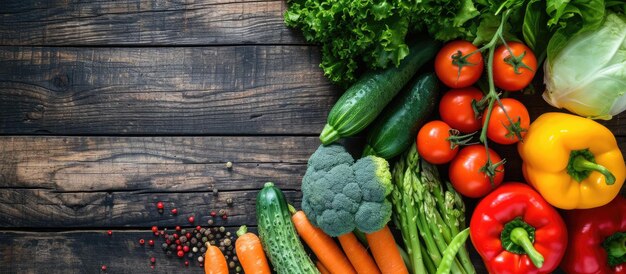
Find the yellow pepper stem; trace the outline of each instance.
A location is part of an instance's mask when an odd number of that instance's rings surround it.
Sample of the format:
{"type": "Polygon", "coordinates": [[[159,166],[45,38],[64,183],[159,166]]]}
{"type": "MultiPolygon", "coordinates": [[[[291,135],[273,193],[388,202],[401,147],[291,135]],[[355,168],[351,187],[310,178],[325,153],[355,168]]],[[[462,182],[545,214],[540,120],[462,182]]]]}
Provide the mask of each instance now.
{"type": "Polygon", "coordinates": [[[587,160],[584,156],[580,155],[574,158],[573,163],[573,168],[577,171],[581,172],[588,171],[597,171],[605,176],[605,181],[607,185],[613,185],[616,179],[614,175],[605,167],[594,162],[587,160]]]}

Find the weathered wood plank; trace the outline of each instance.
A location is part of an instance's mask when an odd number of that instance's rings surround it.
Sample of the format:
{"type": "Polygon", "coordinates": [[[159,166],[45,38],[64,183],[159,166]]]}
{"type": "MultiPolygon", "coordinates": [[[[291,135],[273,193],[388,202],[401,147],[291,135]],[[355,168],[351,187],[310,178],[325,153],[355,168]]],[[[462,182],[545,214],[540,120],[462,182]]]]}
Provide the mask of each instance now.
{"type": "Polygon", "coordinates": [[[0,45],[192,45],[239,44],[301,44],[306,41],[295,31],[288,29],[283,22],[283,13],[286,8],[285,0],[201,0],[197,1],[183,0],[170,1],[160,0],[85,1],[71,0],[34,1],[4,0],[0,6],[0,45]]]}
{"type": "Polygon", "coordinates": [[[239,46],[233,47],[153,48],[52,48],[0,47],[0,134],[103,134],[107,135],[140,134],[178,135],[191,134],[318,134],[326,121],[327,113],[339,94],[338,89],[329,84],[319,68],[319,54],[315,47],[299,46],[239,46]]]}
{"type": "MultiPolygon", "coordinates": [[[[138,230],[132,231],[114,230],[112,236],[108,236],[105,231],[42,232],[0,232],[0,273],[42,273],[43,269],[47,273],[53,274],[92,273],[204,273],[197,260],[198,255],[181,259],[175,256],[167,256],[160,247],[163,240],[152,236],[149,230],[138,230]],[[140,238],[146,239],[155,239],[155,246],[150,248],[147,244],[142,246],[137,243],[140,238]],[[153,269],[151,269],[150,257],[157,259],[153,269]],[[107,272],[101,272],[102,264],[107,266],[107,272]],[[191,266],[185,267],[184,260],[189,260],[191,266]]],[[[226,227],[228,232],[235,233],[237,227],[226,227]]],[[[233,269],[232,273],[237,273],[233,269]]]]}
{"type": "MultiPolygon", "coordinates": [[[[257,191],[250,190],[240,191],[221,191],[216,195],[210,191],[199,192],[159,193],[128,191],[119,192],[115,191],[105,192],[65,192],[47,189],[3,189],[0,194],[0,227],[9,228],[19,227],[40,228],[115,227],[149,227],[153,225],[166,226],[185,225],[189,216],[194,216],[197,224],[206,224],[211,217],[209,213],[214,210],[224,209],[228,215],[227,220],[215,217],[215,224],[235,226],[256,224],[255,207],[257,191]],[[161,215],[154,204],[161,200],[166,206],[165,212],[161,215]],[[173,216],[170,212],[172,208],[178,208],[178,214],[173,216]],[[230,198],[233,202],[232,206],[228,206],[226,201],[230,198]]],[[[297,191],[283,191],[289,203],[299,206],[301,193],[297,191]]],[[[285,182],[279,186],[299,187],[299,183],[285,182]]]]}
{"type": "Polygon", "coordinates": [[[14,137],[0,137],[0,188],[43,188],[61,192],[128,191],[168,192],[185,191],[206,191],[215,188],[222,190],[259,190],[266,181],[274,181],[287,189],[299,189],[297,184],[306,170],[306,161],[319,145],[318,137],[14,137]],[[229,161],[234,164],[230,170],[224,164],[229,161]]]}

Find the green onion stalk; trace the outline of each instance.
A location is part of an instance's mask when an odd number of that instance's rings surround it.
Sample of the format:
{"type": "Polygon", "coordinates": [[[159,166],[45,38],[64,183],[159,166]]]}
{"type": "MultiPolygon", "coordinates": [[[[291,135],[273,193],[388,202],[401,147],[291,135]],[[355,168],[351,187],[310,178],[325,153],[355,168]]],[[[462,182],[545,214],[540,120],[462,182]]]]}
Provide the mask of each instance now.
{"type": "Polygon", "coordinates": [[[408,265],[411,272],[415,274],[428,273],[449,273],[474,274],[476,272],[464,244],[467,237],[465,218],[465,207],[461,198],[449,183],[441,184],[436,167],[419,158],[414,144],[410,149],[401,156],[394,166],[393,171],[393,178],[394,186],[391,196],[394,213],[394,224],[400,229],[408,258],[408,265]]]}

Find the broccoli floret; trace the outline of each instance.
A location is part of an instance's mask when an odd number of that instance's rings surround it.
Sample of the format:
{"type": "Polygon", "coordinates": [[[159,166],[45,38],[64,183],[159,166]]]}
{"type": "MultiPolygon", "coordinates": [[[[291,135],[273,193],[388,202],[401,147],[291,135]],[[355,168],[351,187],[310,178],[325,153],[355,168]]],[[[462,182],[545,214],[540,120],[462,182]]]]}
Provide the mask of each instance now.
{"type": "Polygon", "coordinates": [[[360,159],[355,163],[353,158],[342,146],[334,144],[329,146],[320,146],[308,161],[308,168],[302,182],[302,207],[312,224],[319,227],[331,236],[340,236],[357,228],[362,231],[368,233],[379,231],[391,218],[391,203],[385,198],[392,190],[391,175],[387,161],[379,157],[371,156],[360,159]]]}

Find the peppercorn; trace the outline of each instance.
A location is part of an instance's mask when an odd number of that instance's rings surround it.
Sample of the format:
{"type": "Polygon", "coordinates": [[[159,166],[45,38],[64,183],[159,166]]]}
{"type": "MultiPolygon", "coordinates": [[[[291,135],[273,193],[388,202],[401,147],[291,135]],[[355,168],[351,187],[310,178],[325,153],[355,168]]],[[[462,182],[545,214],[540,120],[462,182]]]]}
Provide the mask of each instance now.
{"type": "Polygon", "coordinates": [[[237,272],[241,272],[242,270],[241,266],[237,266],[236,269],[237,272]]]}
{"type": "Polygon", "coordinates": [[[198,231],[202,234],[204,234],[206,230],[205,228],[202,228],[198,231]]]}
{"type": "Polygon", "coordinates": [[[229,238],[225,238],[223,242],[225,246],[230,246],[231,244],[231,240],[229,238]]]}
{"type": "Polygon", "coordinates": [[[173,251],[177,251],[178,249],[177,250],[177,245],[173,244],[169,246],[170,250],[173,251]]]}
{"type": "Polygon", "coordinates": [[[172,255],[172,252],[168,250],[167,252],[166,250],[166,254],[168,257],[172,255]]]}
{"type": "Polygon", "coordinates": [[[173,215],[177,215],[178,211],[175,207],[174,209],[171,210],[171,214],[173,215]]]}
{"type": "Polygon", "coordinates": [[[233,256],[232,260],[233,258],[233,261],[237,262],[235,261],[238,261],[238,257],[237,256],[233,256]]]}
{"type": "Polygon", "coordinates": [[[181,245],[182,244],[181,240],[177,240],[175,242],[177,245],[181,245]]]}
{"type": "Polygon", "coordinates": [[[167,243],[163,243],[161,246],[164,252],[165,251],[166,251],[168,247],[168,244],[167,243]]]}
{"type": "Polygon", "coordinates": [[[207,236],[211,234],[211,230],[210,229],[206,229],[208,230],[205,230],[204,235],[207,236]]]}
{"type": "Polygon", "coordinates": [[[230,251],[233,250],[233,246],[231,246],[233,245],[229,246],[226,248],[230,251]]]}
{"type": "Polygon", "coordinates": [[[150,261],[153,265],[156,261],[156,258],[155,257],[151,257],[150,260],[150,261]]]}
{"type": "Polygon", "coordinates": [[[231,268],[235,268],[235,263],[231,261],[230,263],[229,261],[229,267],[231,268]]]}
{"type": "Polygon", "coordinates": [[[185,261],[184,264],[185,266],[189,266],[189,261],[185,261]]]}
{"type": "Polygon", "coordinates": [[[226,232],[226,236],[230,237],[231,236],[231,232],[226,232]]]}
{"type": "Polygon", "coordinates": [[[222,235],[218,233],[219,234],[215,234],[215,236],[217,239],[221,239],[222,237],[222,235]]]}
{"type": "Polygon", "coordinates": [[[208,241],[208,238],[206,237],[204,237],[200,240],[204,243],[208,241]]]}
{"type": "Polygon", "coordinates": [[[195,236],[195,238],[201,238],[202,236],[202,234],[201,233],[197,233],[193,236],[195,236]]]}
{"type": "Polygon", "coordinates": [[[144,239],[139,239],[139,243],[140,245],[144,245],[145,241],[144,239]]]}
{"type": "Polygon", "coordinates": [[[192,251],[193,253],[197,253],[198,252],[198,248],[194,246],[192,249],[192,251]]]}
{"type": "Polygon", "coordinates": [[[187,239],[191,238],[191,236],[192,236],[190,232],[187,232],[185,235],[187,239]]]}
{"type": "Polygon", "coordinates": [[[220,226],[219,229],[220,232],[225,232],[225,227],[224,226],[220,226]]]}
{"type": "Polygon", "coordinates": [[[233,205],[233,201],[232,198],[228,198],[226,199],[226,203],[228,206],[232,206],[233,205]]]}
{"type": "Polygon", "coordinates": [[[154,246],[154,239],[153,241],[152,239],[148,241],[148,243],[150,246],[154,246]]]}
{"type": "Polygon", "coordinates": [[[221,253],[225,252],[225,250],[224,246],[220,246],[219,249],[223,252],[221,253]]]}
{"type": "Polygon", "coordinates": [[[217,227],[213,227],[212,230],[214,232],[218,232],[219,228],[217,227]]]}
{"type": "Polygon", "coordinates": [[[183,246],[182,249],[185,253],[189,252],[190,250],[189,246],[183,246]]]}
{"type": "MultiPolygon", "coordinates": [[[[112,231],[110,230],[108,230],[107,233],[108,236],[112,236],[112,231]]],[[[105,267],[106,269],[106,266],[105,267]]]]}
{"type": "Polygon", "coordinates": [[[224,247],[225,245],[226,244],[222,241],[221,240],[219,245],[220,247],[224,247]]]}
{"type": "Polygon", "coordinates": [[[201,247],[200,250],[201,253],[205,253],[206,252],[206,248],[205,247],[201,247]]]}
{"type": "Polygon", "coordinates": [[[175,229],[177,231],[181,231],[181,227],[180,226],[176,226],[175,229]]]}
{"type": "Polygon", "coordinates": [[[209,240],[211,240],[215,238],[215,234],[210,234],[208,237],[209,240]]]}
{"type": "Polygon", "coordinates": [[[228,256],[232,255],[232,252],[231,251],[226,251],[226,255],[230,255],[228,256]]]}
{"type": "Polygon", "coordinates": [[[213,241],[210,241],[210,244],[214,246],[216,245],[216,244],[215,240],[211,240],[213,241]]]}
{"type": "Polygon", "coordinates": [[[101,267],[101,271],[106,271],[107,270],[107,266],[106,265],[102,265],[101,267]]]}
{"type": "Polygon", "coordinates": [[[195,222],[195,217],[194,216],[190,216],[189,218],[188,216],[188,222],[192,224],[195,222]]]}
{"type": "Polygon", "coordinates": [[[177,251],[182,251],[183,249],[183,247],[181,245],[177,245],[176,248],[177,251]]]}
{"type": "Polygon", "coordinates": [[[179,239],[181,243],[183,243],[187,242],[187,239],[189,239],[185,236],[180,236],[179,239]]]}
{"type": "Polygon", "coordinates": [[[181,235],[185,235],[187,232],[187,230],[185,229],[181,229],[180,232],[181,235]]]}
{"type": "Polygon", "coordinates": [[[190,241],[191,244],[194,245],[198,243],[197,238],[192,238],[190,241]]]}
{"type": "Polygon", "coordinates": [[[193,258],[194,254],[192,253],[188,253],[188,258],[193,258]]]}
{"type": "Polygon", "coordinates": [[[227,214],[223,214],[225,215],[222,215],[222,219],[225,220],[229,219],[228,218],[227,214]]]}
{"type": "Polygon", "coordinates": [[[219,215],[223,215],[226,214],[226,210],[222,209],[221,208],[218,212],[219,215]]]}
{"type": "Polygon", "coordinates": [[[177,256],[181,258],[184,256],[184,252],[181,250],[180,249],[177,253],[177,256]]]}
{"type": "Polygon", "coordinates": [[[214,220],[212,219],[210,219],[207,221],[208,225],[213,225],[214,224],[214,220]]]}
{"type": "Polygon", "coordinates": [[[174,239],[178,239],[179,237],[180,236],[176,233],[174,233],[173,236],[174,239]]]}
{"type": "Polygon", "coordinates": [[[201,256],[200,257],[199,255],[198,260],[201,264],[204,260],[205,259],[201,256]]]}
{"type": "Polygon", "coordinates": [[[200,231],[201,230],[201,226],[199,224],[198,226],[197,224],[196,229],[194,232],[196,233],[200,231]]]}
{"type": "Polygon", "coordinates": [[[159,208],[160,210],[164,209],[164,205],[163,203],[159,201],[159,203],[158,201],[156,205],[158,210],[159,208]]]}
{"type": "Polygon", "coordinates": [[[229,257],[230,256],[226,255],[224,256],[227,261],[229,258],[229,257]]]}
{"type": "Polygon", "coordinates": [[[233,163],[230,161],[229,161],[225,164],[227,169],[232,169],[233,163]]]}

